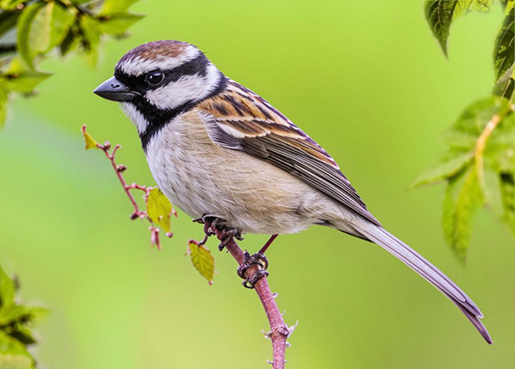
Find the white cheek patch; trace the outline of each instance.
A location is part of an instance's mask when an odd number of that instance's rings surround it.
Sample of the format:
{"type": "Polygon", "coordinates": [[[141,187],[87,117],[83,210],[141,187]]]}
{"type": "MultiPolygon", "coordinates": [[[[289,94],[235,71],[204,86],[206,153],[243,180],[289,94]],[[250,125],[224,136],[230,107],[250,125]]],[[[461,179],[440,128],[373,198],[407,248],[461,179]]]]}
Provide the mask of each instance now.
{"type": "Polygon", "coordinates": [[[149,123],[145,117],[139,112],[133,104],[129,103],[122,103],[120,104],[122,109],[135,125],[140,135],[144,133],[148,127],[149,123]]]}
{"type": "Polygon", "coordinates": [[[155,90],[148,91],[145,96],[148,101],[160,109],[173,109],[185,103],[192,101],[200,100],[208,96],[217,86],[221,77],[218,71],[214,65],[209,64],[206,71],[206,75],[202,76],[198,74],[194,75],[188,75],[181,77],[178,81],[169,83],[169,84],[155,90]]]}
{"type": "Polygon", "coordinates": [[[158,55],[155,59],[148,59],[137,57],[126,60],[119,64],[116,68],[121,70],[125,73],[136,77],[156,69],[167,70],[173,69],[196,58],[200,55],[200,51],[192,46],[188,46],[183,53],[175,57],[170,57],[158,55]]]}

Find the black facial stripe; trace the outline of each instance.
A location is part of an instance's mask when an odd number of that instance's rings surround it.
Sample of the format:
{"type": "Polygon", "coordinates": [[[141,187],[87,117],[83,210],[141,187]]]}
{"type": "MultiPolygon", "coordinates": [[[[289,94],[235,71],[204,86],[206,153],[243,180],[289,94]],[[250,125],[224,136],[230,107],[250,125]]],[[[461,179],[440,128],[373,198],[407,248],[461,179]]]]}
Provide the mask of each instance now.
{"type": "Polygon", "coordinates": [[[143,149],[146,151],[148,145],[153,136],[157,134],[164,126],[177,116],[190,110],[203,101],[216,95],[224,91],[227,85],[227,79],[220,71],[220,79],[215,89],[208,95],[201,99],[187,102],[173,109],[159,109],[155,106],[151,104],[145,99],[139,96],[131,101],[131,102],[136,108],[145,118],[149,123],[145,131],[139,135],[140,137],[143,149]]]}
{"type": "Polygon", "coordinates": [[[147,73],[137,76],[133,76],[124,72],[120,69],[115,71],[115,77],[122,82],[132,90],[143,94],[147,91],[153,90],[177,81],[184,76],[197,75],[200,77],[205,77],[207,73],[207,69],[209,62],[207,58],[201,53],[198,57],[175,68],[169,70],[157,69],[148,72],[148,73],[157,72],[161,72],[165,75],[163,81],[157,85],[150,85],[145,81],[147,73]]]}

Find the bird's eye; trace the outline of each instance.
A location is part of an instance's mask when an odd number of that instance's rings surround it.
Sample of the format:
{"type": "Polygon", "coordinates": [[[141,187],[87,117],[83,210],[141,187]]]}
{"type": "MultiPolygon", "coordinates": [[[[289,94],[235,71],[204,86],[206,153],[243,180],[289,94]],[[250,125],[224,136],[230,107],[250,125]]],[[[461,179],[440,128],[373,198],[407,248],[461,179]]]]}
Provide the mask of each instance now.
{"type": "Polygon", "coordinates": [[[152,72],[146,75],[146,82],[150,84],[155,86],[160,84],[163,80],[164,78],[164,74],[161,72],[152,72]]]}

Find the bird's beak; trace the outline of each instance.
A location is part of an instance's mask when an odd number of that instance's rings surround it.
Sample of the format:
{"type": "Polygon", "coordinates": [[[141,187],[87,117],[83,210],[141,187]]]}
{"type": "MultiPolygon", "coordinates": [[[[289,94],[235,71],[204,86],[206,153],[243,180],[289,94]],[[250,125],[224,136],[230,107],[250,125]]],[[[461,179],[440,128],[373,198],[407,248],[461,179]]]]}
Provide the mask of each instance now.
{"type": "Polygon", "coordinates": [[[99,96],[108,100],[120,102],[127,102],[132,100],[138,93],[130,90],[129,88],[114,77],[112,77],[104,82],[96,88],[93,92],[99,96]]]}

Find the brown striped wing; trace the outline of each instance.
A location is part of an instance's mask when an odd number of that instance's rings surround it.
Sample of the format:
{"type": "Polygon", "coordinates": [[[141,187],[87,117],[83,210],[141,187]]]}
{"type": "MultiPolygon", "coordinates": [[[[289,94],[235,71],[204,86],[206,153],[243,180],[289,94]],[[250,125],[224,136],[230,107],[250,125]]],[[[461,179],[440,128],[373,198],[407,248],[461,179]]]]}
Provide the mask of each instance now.
{"type": "Polygon", "coordinates": [[[379,222],[368,212],[366,206],[350,183],[340,170],[338,165],[327,152],[295,125],[263,99],[249,90],[233,81],[229,81],[227,89],[223,92],[200,103],[197,107],[202,113],[211,118],[207,124],[208,131],[211,138],[217,145],[228,149],[239,150],[266,161],[286,171],[339,202],[379,226],[379,222]]]}

